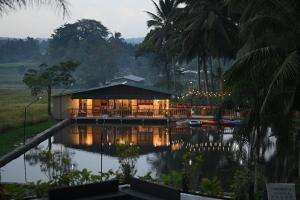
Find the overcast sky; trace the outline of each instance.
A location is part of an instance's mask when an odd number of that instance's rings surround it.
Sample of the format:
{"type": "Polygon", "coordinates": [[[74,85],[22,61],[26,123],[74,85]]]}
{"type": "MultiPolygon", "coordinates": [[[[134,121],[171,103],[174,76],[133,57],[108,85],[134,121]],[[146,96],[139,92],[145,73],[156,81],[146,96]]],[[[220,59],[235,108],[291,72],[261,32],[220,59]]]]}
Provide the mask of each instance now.
{"type": "Polygon", "coordinates": [[[118,31],[122,33],[123,37],[127,38],[134,37],[144,37],[147,32],[146,22],[148,18],[147,14],[143,11],[154,11],[154,7],[151,0],[69,0],[70,5],[69,7],[71,15],[69,18],[63,19],[62,15],[58,13],[55,9],[47,7],[31,7],[24,9],[11,12],[0,17],[0,37],[19,37],[23,38],[28,36],[33,37],[47,38],[50,37],[54,30],[65,23],[71,23],[83,18],[99,20],[112,32],[118,31]]]}

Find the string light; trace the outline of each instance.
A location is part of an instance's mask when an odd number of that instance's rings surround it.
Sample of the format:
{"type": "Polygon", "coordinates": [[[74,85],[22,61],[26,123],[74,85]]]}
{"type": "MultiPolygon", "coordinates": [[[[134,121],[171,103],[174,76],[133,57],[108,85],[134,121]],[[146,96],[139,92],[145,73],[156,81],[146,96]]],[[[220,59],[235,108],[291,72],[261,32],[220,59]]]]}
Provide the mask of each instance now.
{"type": "Polygon", "coordinates": [[[221,92],[203,91],[192,90],[181,96],[179,97],[178,95],[177,99],[182,99],[187,98],[192,96],[201,97],[205,97],[218,98],[222,97],[231,96],[231,93],[221,92]]]}

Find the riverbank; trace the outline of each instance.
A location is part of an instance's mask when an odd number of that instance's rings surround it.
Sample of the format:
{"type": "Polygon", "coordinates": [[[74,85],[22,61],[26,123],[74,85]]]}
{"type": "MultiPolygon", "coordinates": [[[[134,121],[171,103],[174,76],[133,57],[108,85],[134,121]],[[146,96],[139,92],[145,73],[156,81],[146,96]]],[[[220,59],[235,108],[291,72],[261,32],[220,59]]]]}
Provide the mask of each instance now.
{"type": "MultiPolygon", "coordinates": [[[[7,129],[0,134],[0,157],[10,152],[19,146],[23,141],[23,126],[16,128],[11,128],[7,129]]],[[[27,139],[32,137],[41,132],[47,129],[55,124],[55,121],[51,120],[46,120],[48,121],[41,122],[26,126],[26,137],[27,139]]]]}

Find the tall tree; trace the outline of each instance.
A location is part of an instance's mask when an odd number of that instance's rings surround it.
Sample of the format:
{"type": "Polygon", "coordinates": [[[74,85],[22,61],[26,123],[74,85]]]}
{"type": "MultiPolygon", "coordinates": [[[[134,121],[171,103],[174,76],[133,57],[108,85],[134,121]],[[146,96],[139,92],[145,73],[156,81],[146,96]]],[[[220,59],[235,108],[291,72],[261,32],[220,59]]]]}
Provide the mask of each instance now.
{"type": "Polygon", "coordinates": [[[73,23],[64,25],[55,30],[49,41],[48,58],[48,62],[60,62],[64,60],[72,60],[80,62],[78,69],[75,74],[77,78],[77,83],[82,87],[95,87],[100,85],[98,84],[104,84],[114,78],[114,77],[122,68],[126,68],[125,63],[130,63],[131,51],[132,53],[134,48],[132,45],[126,44],[120,33],[110,34],[107,28],[99,21],[87,19],[83,19],[73,23]]]}
{"type": "MultiPolygon", "coordinates": [[[[256,172],[258,163],[262,162],[264,158],[260,151],[265,148],[264,142],[267,137],[267,127],[272,127],[273,135],[277,137],[276,168],[282,167],[279,174],[288,174],[289,169],[287,162],[293,160],[295,148],[295,133],[293,132],[292,123],[294,116],[294,111],[299,110],[300,72],[300,45],[299,41],[300,33],[300,13],[299,15],[300,3],[296,0],[291,0],[273,1],[262,0],[244,2],[229,1],[232,3],[231,8],[238,13],[235,8],[242,8],[240,12],[240,24],[241,28],[240,35],[242,46],[238,53],[238,57],[231,68],[227,73],[227,78],[226,83],[235,91],[240,91],[240,102],[244,102],[248,104],[248,112],[247,129],[245,129],[251,143],[250,156],[250,163],[254,163],[252,169],[256,172]],[[251,90],[244,85],[252,86],[251,90]]],[[[282,178],[274,181],[286,181],[286,176],[277,176],[282,178]]],[[[256,179],[255,178],[253,192],[257,191],[256,179]]]]}
{"type": "Polygon", "coordinates": [[[63,62],[57,65],[51,66],[46,65],[48,64],[42,64],[37,68],[39,69],[29,69],[24,76],[23,81],[26,85],[30,88],[33,95],[37,95],[42,92],[45,91],[47,92],[48,102],[48,113],[52,118],[51,105],[51,99],[52,89],[55,87],[64,86],[68,86],[76,81],[73,79],[72,74],[78,65],[78,64],[70,61],[68,62],[63,62]]]}
{"type": "MultiPolygon", "coordinates": [[[[226,11],[226,6],[225,1],[221,0],[185,0],[186,5],[185,10],[186,21],[185,30],[183,36],[184,45],[183,52],[184,56],[188,59],[192,58],[197,57],[198,63],[198,73],[200,72],[200,59],[201,59],[205,82],[205,89],[207,92],[209,87],[208,80],[208,75],[207,62],[208,56],[219,57],[232,55],[233,51],[234,44],[236,43],[237,28],[234,22],[230,17],[226,11]]],[[[200,80],[199,80],[198,86],[199,90],[201,89],[200,80]]],[[[200,73],[199,75],[198,75],[200,79],[200,73]]]]}
{"type": "Polygon", "coordinates": [[[177,0],[161,0],[157,3],[152,1],[156,9],[156,13],[147,12],[151,19],[147,21],[148,28],[150,28],[150,31],[144,41],[144,46],[151,49],[155,52],[160,56],[164,63],[164,70],[166,75],[168,88],[170,88],[171,72],[171,68],[170,64],[175,63],[172,62],[173,56],[170,50],[172,46],[172,35],[175,31],[176,11],[178,11],[178,6],[181,2],[177,0]]]}

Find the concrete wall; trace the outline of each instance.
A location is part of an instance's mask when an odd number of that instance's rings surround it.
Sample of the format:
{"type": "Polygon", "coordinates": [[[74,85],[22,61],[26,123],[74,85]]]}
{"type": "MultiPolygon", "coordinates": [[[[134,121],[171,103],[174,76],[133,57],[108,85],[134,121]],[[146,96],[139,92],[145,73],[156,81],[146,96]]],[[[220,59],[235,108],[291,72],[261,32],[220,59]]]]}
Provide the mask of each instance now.
{"type": "Polygon", "coordinates": [[[220,200],[222,199],[218,199],[209,197],[198,196],[189,194],[181,193],[180,195],[180,199],[183,200],[220,200]]]}
{"type": "Polygon", "coordinates": [[[73,109],[78,109],[79,105],[79,100],[77,99],[73,99],[72,100],[71,95],[67,95],[63,96],[57,96],[53,97],[53,106],[52,113],[55,119],[65,119],[70,117],[72,108],[73,109]]]}

